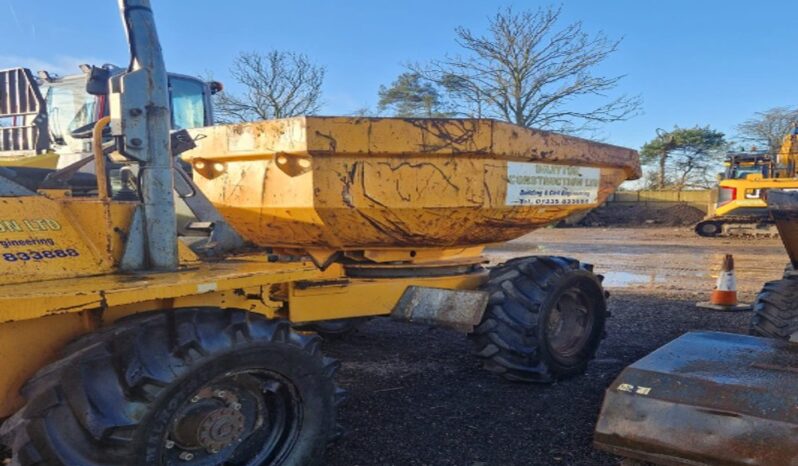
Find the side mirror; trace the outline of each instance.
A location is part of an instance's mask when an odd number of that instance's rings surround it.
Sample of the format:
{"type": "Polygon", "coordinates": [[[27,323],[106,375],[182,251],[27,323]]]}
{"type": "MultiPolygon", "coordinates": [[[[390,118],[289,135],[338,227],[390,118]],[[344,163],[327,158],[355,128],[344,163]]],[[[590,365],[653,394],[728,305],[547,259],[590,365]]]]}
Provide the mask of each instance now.
{"type": "Polygon", "coordinates": [[[95,66],[91,66],[87,71],[86,92],[92,95],[99,96],[108,95],[109,91],[109,80],[111,75],[110,70],[103,68],[99,68],[95,66]]]}
{"type": "Polygon", "coordinates": [[[220,92],[224,89],[224,87],[222,83],[217,81],[209,81],[208,84],[211,94],[214,95],[220,92]]]}

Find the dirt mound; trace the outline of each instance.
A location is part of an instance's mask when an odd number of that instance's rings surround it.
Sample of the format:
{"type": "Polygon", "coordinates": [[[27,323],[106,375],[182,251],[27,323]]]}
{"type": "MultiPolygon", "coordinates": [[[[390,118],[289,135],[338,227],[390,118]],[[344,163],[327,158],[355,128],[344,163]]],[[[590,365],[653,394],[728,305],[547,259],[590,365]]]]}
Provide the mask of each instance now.
{"type": "Polygon", "coordinates": [[[594,227],[603,226],[622,226],[626,227],[643,226],[687,226],[695,224],[704,218],[705,214],[701,210],[686,204],[677,204],[669,207],[661,208],[652,207],[643,203],[609,203],[589,213],[578,225],[594,227]]]}

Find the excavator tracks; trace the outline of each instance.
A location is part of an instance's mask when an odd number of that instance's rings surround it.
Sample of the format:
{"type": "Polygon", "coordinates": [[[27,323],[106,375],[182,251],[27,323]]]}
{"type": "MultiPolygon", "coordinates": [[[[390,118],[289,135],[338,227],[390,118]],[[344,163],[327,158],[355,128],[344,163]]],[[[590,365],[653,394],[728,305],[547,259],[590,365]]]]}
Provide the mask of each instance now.
{"type": "Polygon", "coordinates": [[[743,237],[774,238],[779,236],[775,223],[771,219],[736,217],[724,217],[705,220],[698,223],[695,227],[695,231],[699,236],[712,238],[717,237],[743,237]]]}

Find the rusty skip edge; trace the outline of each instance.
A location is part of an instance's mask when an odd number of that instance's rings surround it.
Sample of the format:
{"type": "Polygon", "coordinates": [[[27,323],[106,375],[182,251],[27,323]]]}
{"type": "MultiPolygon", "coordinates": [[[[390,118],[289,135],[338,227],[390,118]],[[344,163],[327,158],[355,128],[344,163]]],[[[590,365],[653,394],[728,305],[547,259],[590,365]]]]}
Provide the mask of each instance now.
{"type": "Polygon", "coordinates": [[[391,314],[392,319],[396,320],[426,325],[431,325],[449,328],[469,334],[481,321],[488,303],[488,293],[483,291],[467,290],[456,290],[413,286],[409,286],[405,291],[391,314]]]}
{"type": "Polygon", "coordinates": [[[798,416],[795,411],[798,395],[794,381],[798,358],[795,347],[785,342],[742,335],[713,332],[691,332],[680,337],[626,368],[607,390],[595,431],[594,446],[617,455],[660,465],[704,465],[708,464],[750,466],[797,465],[798,439],[795,434],[798,427],[798,416]]]}
{"type": "Polygon", "coordinates": [[[778,227],[780,236],[789,256],[795,270],[798,270],[798,192],[794,191],[773,190],[768,192],[768,207],[778,227]]]}
{"type": "MultiPolygon", "coordinates": [[[[478,156],[498,159],[614,168],[624,170],[629,180],[638,179],[642,174],[638,153],[632,149],[563,134],[530,128],[524,128],[505,122],[489,119],[422,119],[363,117],[306,116],[226,126],[230,135],[239,136],[244,133],[265,134],[270,142],[254,142],[259,148],[252,147],[228,156],[234,159],[273,152],[284,156],[381,155],[428,156],[478,156]],[[377,127],[393,135],[400,133],[404,135],[401,142],[393,140],[385,144],[376,144],[372,139],[372,129],[377,127]],[[353,135],[366,135],[360,140],[353,140],[353,135]],[[288,144],[284,134],[292,135],[288,144]]],[[[191,153],[199,158],[202,150],[191,153]]]]}

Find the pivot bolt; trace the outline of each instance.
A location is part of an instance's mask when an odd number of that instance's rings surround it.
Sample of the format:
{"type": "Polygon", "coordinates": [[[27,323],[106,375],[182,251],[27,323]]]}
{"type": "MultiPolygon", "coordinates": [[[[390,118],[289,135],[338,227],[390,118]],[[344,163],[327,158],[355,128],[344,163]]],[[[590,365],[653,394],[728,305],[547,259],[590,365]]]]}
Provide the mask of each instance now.
{"type": "Polygon", "coordinates": [[[166,449],[170,449],[174,448],[175,444],[175,442],[171,440],[167,440],[165,443],[165,447],[166,449]]]}
{"type": "Polygon", "coordinates": [[[129,112],[130,116],[135,117],[136,117],[140,116],[143,112],[140,108],[132,108],[134,109],[130,109],[129,112]]]}
{"type": "Polygon", "coordinates": [[[132,138],[130,141],[130,145],[136,147],[141,146],[142,142],[142,140],[138,138],[132,138]]]}
{"type": "Polygon", "coordinates": [[[188,452],[183,452],[179,455],[179,459],[185,461],[191,461],[194,457],[194,455],[192,453],[188,452]]]}

